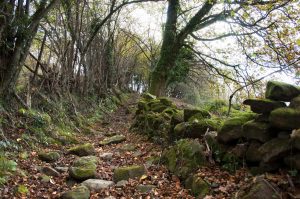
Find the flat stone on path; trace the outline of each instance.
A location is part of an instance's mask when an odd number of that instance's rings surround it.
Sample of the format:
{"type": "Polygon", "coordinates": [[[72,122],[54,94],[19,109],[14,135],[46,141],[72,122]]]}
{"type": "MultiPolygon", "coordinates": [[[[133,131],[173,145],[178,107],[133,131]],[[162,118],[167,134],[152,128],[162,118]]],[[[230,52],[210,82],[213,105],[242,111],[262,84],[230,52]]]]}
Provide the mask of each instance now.
{"type": "Polygon", "coordinates": [[[41,171],[43,173],[48,176],[56,176],[54,177],[60,176],[60,173],[58,171],[51,167],[47,166],[46,166],[42,168],[41,171]]]}
{"type": "Polygon", "coordinates": [[[122,180],[127,180],[131,178],[133,178],[140,177],[146,173],[146,171],[145,167],[141,165],[142,166],[136,165],[131,165],[133,166],[128,166],[116,168],[114,171],[114,173],[113,178],[115,182],[118,182],[122,180]]]}
{"type": "Polygon", "coordinates": [[[122,142],[126,140],[126,137],[123,135],[116,135],[114,136],[105,138],[104,140],[100,141],[99,145],[100,144],[102,146],[112,144],[117,144],[122,142]]]}
{"type": "Polygon", "coordinates": [[[38,158],[41,160],[49,163],[57,161],[60,157],[60,154],[57,152],[54,151],[50,152],[42,152],[38,154],[38,158]]]}
{"type": "Polygon", "coordinates": [[[101,190],[109,187],[114,185],[114,182],[113,181],[109,181],[98,179],[89,179],[87,180],[83,182],[82,181],[82,185],[83,185],[89,188],[90,191],[94,191],[97,192],[101,191],[101,190]]]}
{"type": "Polygon", "coordinates": [[[87,156],[95,154],[95,150],[93,145],[89,143],[85,143],[87,144],[80,145],[73,147],[68,150],[68,154],[72,154],[77,155],[81,157],[83,156],[87,156]]]}
{"type": "Polygon", "coordinates": [[[78,186],[80,187],[76,187],[71,190],[68,191],[63,193],[61,196],[61,199],[89,199],[90,197],[90,190],[85,186],[78,186]]]}
{"type": "Polygon", "coordinates": [[[100,155],[100,158],[104,160],[111,160],[113,156],[113,153],[104,153],[100,155]]]}

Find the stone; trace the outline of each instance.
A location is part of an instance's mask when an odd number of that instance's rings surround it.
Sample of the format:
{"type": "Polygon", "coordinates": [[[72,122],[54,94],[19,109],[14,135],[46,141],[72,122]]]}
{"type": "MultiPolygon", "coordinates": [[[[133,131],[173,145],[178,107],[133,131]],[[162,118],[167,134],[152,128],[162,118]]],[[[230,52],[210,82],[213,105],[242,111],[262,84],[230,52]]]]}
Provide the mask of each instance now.
{"type": "Polygon", "coordinates": [[[207,164],[206,159],[204,152],[204,146],[203,146],[198,142],[200,141],[189,139],[182,139],[178,141],[177,141],[174,146],[169,147],[168,149],[163,152],[161,159],[162,163],[165,164],[169,171],[180,178],[184,179],[188,177],[189,174],[195,171],[201,166],[203,166],[207,164]]]}
{"type": "Polygon", "coordinates": [[[131,178],[141,177],[142,175],[146,174],[146,170],[144,166],[140,165],[133,165],[131,166],[120,167],[115,169],[114,168],[114,172],[113,176],[114,182],[117,182],[123,180],[127,180],[131,178]]]}
{"type": "Polygon", "coordinates": [[[285,158],[284,159],[284,163],[288,166],[290,167],[288,168],[297,169],[299,172],[300,168],[300,154],[294,154],[296,155],[291,155],[285,158]]]}
{"type": "Polygon", "coordinates": [[[90,191],[99,192],[103,189],[109,188],[110,187],[114,185],[114,182],[113,181],[109,181],[98,179],[89,179],[82,182],[82,185],[86,186],[90,191]]]}
{"type": "Polygon", "coordinates": [[[230,143],[235,141],[243,137],[243,131],[242,126],[247,122],[254,119],[256,115],[254,114],[248,113],[246,113],[229,119],[225,121],[218,134],[217,139],[219,142],[224,143],[230,143]]]}
{"type": "Polygon", "coordinates": [[[197,117],[197,119],[209,118],[211,117],[208,111],[204,110],[205,109],[189,108],[185,108],[183,111],[184,116],[184,120],[185,122],[189,121],[190,118],[194,116],[195,117],[197,117]]]}
{"type": "Polygon", "coordinates": [[[293,147],[294,147],[299,150],[300,150],[300,129],[299,129],[292,131],[292,134],[290,136],[292,141],[293,147]]]}
{"type": "Polygon", "coordinates": [[[104,160],[111,160],[113,156],[113,153],[104,153],[100,155],[100,158],[104,160]]]}
{"type": "Polygon", "coordinates": [[[259,154],[262,156],[262,160],[264,163],[268,163],[273,162],[282,158],[288,154],[291,150],[292,145],[291,144],[291,140],[289,139],[285,139],[275,138],[263,144],[258,150],[259,150],[259,154]]]}
{"type": "Polygon", "coordinates": [[[171,107],[175,105],[173,103],[169,98],[165,97],[162,97],[158,98],[161,104],[163,104],[163,105],[171,107]]]}
{"type": "Polygon", "coordinates": [[[211,119],[203,119],[201,120],[195,120],[192,122],[184,122],[176,125],[174,129],[174,137],[179,138],[202,138],[202,137],[206,132],[207,130],[211,131],[215,131],[219,130],[220,126],[220,124],[218,121],[211,119]]]}
{"type": "Polygon", "coordinates": [[[111,137],[110,137],[103,139],[105,140],[100,141],[100,144],[101,146],[113,144],[117,144],[122,142],[126,140],[126,137],[123,135],[116,135],[111,137]]]}
{"type": "Polygon", "coordinates": [[[232,148],[229,152],[229,154],[231,154],[235,157],[240,158],[244,158],[246,154],[248,147],[247,149],[247,144],[245,143],[242,143],[238,144],[232,148]]]}
{"type": "Polygon", "coordinates": [[[136,187],[139,192],[143,193],[147,193],[151,192],[155,187],[156,189],[156,186],[152,185],[137,185],[137,187],[136,187]]]}
{"type": "Polygon", "coordinates": [[[267,83],[266,94],[265,93],[266,97],[268,99],[279,101],[288,101],[288,102],[299,95],[300,95],[300,89],[293,85],[275,81],[270,81],[267,83]]]}
{"type": "Polygon", "coordinates": [[[185,184],[185,188],[190,189],[192,194],[195,196],[203,198],[209,193],[210,189],[210,187],[208,183],[206,182],[200,177],[196,175],[193,175],[186,179],[185,184]]]}
{"type": "Polygon", "coordinates": [[[69,174],[73,179],[81,181],[95,177],[96,173],[96,168],[97,158],[94,156],[84,156],[86,157],[82,157],[74,161],[72,165],[69,169],[69,174]]]}
{"type": "Polygon", "coordinates": [[[122,181],[118,181],[116,184],[116,187],[119,188],[126,186],[128,183],[128,181],[126,180],[120,180],[122,181]]]}
{"type": "Polygon", "coordinates": [[[42,152],[38,154],[38,158],[41,160],[49,163],[57,161],[60,157],[60,154],[58,152],[54,152],[54,151],[52,152],[42,152]]]}
{"type": "Polygon", "coordinates": [[[269,113],[275,109],[279,108],[286,107],[286,104],[283,102],[270,100],[268,99],[248,99],[244,101],[243,104],[248,105],[251,107],[251,111],[261,114],[265,113],[269,113]]]}
{"type": "Polygon", "coordinates": [[[47,166],[43,167],[42,166],[41,172],[48,176],[53,176],[57,177],[61,175],[60,174],[58,171],[51,167],[47,166]]]}
{"type": "Polygon", "coordinates": [[[276,199],[280,199],[281,197],[280,193],[277,188],[276,185],[272,184],[271,184],[265,179],[258,178],[258,180],[252,184],[249,190],[238,198],[245,199],[271,199],[269,198],[276,199]]]}
{"type": "Polygon", "coordinates": [[[267,113],[263,114],[258,114],[256,118],[253,120],[256,122],[263,122],[268,123],[269,121],[269,117],[270,113],[267,113]]]}
{"type": "Polygon", "coordinates": [[[282,131],[278,133],[277,136],[277,137],[282,139],[286,138],[290,138],[290,136],[291,132],[286,131],[282,131]]]}
{"type": "Polygon", "coordinates": [[[246,122],[243,126],[243,136],[248,139],[252,139],[257,140],[264,143],[270,140],[276,136],[271,130],[270,127],[269,123],[250,121],[248,122],[246,122]]]}
{"type": "Polygon", "coordinates": [[[137,147],[133,144],[126,144],[120,147],[121,152],[122,151],[134,151],[136,148],[137,147]]]}
{"type": "Polygon", "coordinates": [[[281,129],[286,130],[291,130],[300,128],[300,110],[296,110],[291,108],[278,108],[280,109],[275,109],[275,110],[271,112],[269,120],[270,120],[271,126],[281,129]]]}
{"type": "Polygon", "coordinates": [[[55,171],[56,170],[61,173],[63,173],[67,172],[69,168],[67,167],[55,167],[55,171]]]}
{"type": "Polygon", "coordinates": [[[183,111],[179,111],[177,112],[172,115],[170,123],[171,128],[170,132],[171,131],[170,133],[172,136],[173,132],[173,131],[176,125],[180,123],[184,122],[183,111]]]}
{"type": "Polygon", "coordinates": [[[295,109],[300,110],[300,95],[292,99],[289,105],[289,107],[295,109]]]}
{"type": "Polygon", "coordinates": [[[262,143],[259,142],[255,140],[254,140],[252,141],[251,141],[248,147],[245,157],[247,162],[260,162],[262,158],[260,154],[258,149],[262,146],[262,143]]]}
{"type": "Polygon", "coordinates": [[[95,149],[93,145],[89,143],[85,143],[87,144],[80,145],[73,147],[68,150],[68,154],[72,154],[77,155],[81,157],[83,156],[87,156],[95,154],[95,149]]]}
{"type": "Polygon", "coordinates": [[[79,186],[74,188],[73,189],[63,193],[61,196],[61,199],[89,199],[90,197],[90,191],[87,187],[83,186],[79,186]]]}

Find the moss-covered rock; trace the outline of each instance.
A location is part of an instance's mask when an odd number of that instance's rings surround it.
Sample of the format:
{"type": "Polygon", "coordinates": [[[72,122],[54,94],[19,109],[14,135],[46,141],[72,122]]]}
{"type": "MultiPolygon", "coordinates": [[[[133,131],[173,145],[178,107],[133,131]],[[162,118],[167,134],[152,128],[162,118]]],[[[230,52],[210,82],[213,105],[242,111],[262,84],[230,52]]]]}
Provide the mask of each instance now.
{"type": "Polygon", "coordinates": [[[265,163],[268,163],[273,162],[282,158],[288,154],[291,150],[292,149],[291,140],[289,139],[285,139],[275,138],[263,144],[259,149],[259,155],[263,156],[262,157],[262,161],[265,163]]]}
{"type": "Polygon", "coordinates": [[[201,166],[205,165],[206,163],[206,158],[204,152],[204,147],[196,140],[183,139],[178,141],[177,141],[175,145],[164,151],[162,155],[162,160],[163,162],[172,173],[183,179],[186,179],[190,173],[196,170],[201,166]]]}
{"type": "Polygon", "coordinates": [[[41,160],[49,163],[57,161],[60,157],[60,154],[57,152],[54,151],[50,152],[42,152],[38,154],[39,159],[41,160]]]}
{"type": "Polygon", "coordinates": [[[89,143],[85,143],[87,144],[80,145],[73,147],[68,150],[68,154],[72,154],[77,155],[81,157],[82,156],[87,156],[95,154],[95,149],[93,145],[89,143]]]}
{"type": "Polygon", "coordinates": [[[248,99],[244,101],[243,104],[248,105],[251,107],[251,111],[255,112],[256,113],[268,113],[275,109],[279,108],[286,107],[286,104],[284,102],[269,100],[271,99],[248,99]]]}
{"type": "Polygon", "coordinates": [[[220,122],[213,119],[203,119],[201,120],[195,120],[192,122],[184,122],[179,124],[175,126],[174,131],[174,136],[177,138],[200,138],[204,135],[208,128],[211,131],[218,131],[220,128],[220,122]]]}
{"type": "Polygon", "coordinates": [[[266,98],[269,99],[280,101],[290,101],[294,98],[298,96],[300,94],[300,90],[296,86],[289,84],[288,84],[281,82],[274,81],[270,81],[267,83],[266,94],[266,98]]]}
{"type": "Polygon", "coordinates": [[[140,100],[138,103],[138,110],[148,111],[149,110],[148,103],[148,102],[144,100],[140,100]]]}
{"type": "Polygon", "coordinates": [[[245,138],[250,139],[259,140],[257,141],[263,142],[263,143],[268,141],[275,137],[274,133],[271,131],[269,123],[260,122],[256,122],[252,120],[253,121],[246,122],[243,126],[243,134],[245,138]]]}
{"type": "Polygon", "coordinates": [[[142,193],[146,193],[150,192],[155,188],[157,187],[153,185],[139,185],[136,187],[138,191],[142,193]]]}
{"type": "Polygon", "coordinates": [[[272,126],[278,128],[288,130],[296,129],[300,128],[300,110],[296,110],[291,108],[278,108],[271,112],[269,119],[272,126]]]}
{"type": "Polygon", "coordinates": [[[265,179],[258,178],[258,180],[252,184],[249,190],[243,194],[238,197],[238,198],[245,199],[271,199],[269,198],[276,199],[280,199],[281,197],[279,193],[280,193],[277,187],[273,185],[269,185],[271,184],[265,179]]]}
{"type": "Polygon", "coordinates": [[[136,165],[132,165],[134,166],[129,166],[121,167],[117,168],[114,170],[113,179],[115,182],[118,182],[122,180],[127,180],[131,178],[133,178],[140,177],[146,173],[146,170],[144,166],[136,165]]]}
{"type": "Polygon", "coordinates": [[[226,120],[221,128],[220,132],[218,133],[217,140],[220,142],[225,143],[229,143],[237,140],[243,137],[243,133],[242,126],[247,122],[254,119],[256,115],[255,114],[247,113],[243,113],[245,114],[241,114],[237,117],[234,117],[227,120],[226,120]]]}
{"type": "Polygon", "coordinates": [[[289,107],[295,109],[300,110],[300,95],[296,97],[291,100],[289,107]]]}
{"type": "Polygon", "coordinates": [[[251,141],[247,150],[246,155],[245,157],[247,162],[260,162],[262,158],[259,154],[259,149],[262,145],[263,144],[257,141],[253,140],[254,141],[251,141]]]}
{"type": "Polygon", "coordinates": [[[292,141],[293,147],[294,147],[299,150],[300,150],[300,129],[296,129],[298,130],[294,130],[290,136],[292,141]]]}
{"type": "Polygon", "coordinates": [[[90,191],[87,187],[83,186],[78,186],[80,187],[76,187],[71,190],[68,191],[63,193],[61,196],[61,199],[89,199],[90,197],[90,191]]]}
{"type": "Polygon", "coordinates": [[[166,106],[170,107],[174,107],[174,105],[172,101],[168,98],[164,97],[160,97],[159,99],[160,103],[166,106]]]}
{"type": "Polygon", "coordinates": [[[117,144],[122,142],[126,140],[126,137],[123,135],[116,135],[114,136],[105,138],[104,140],[100,141],[99,145],[100,144],[102,146],[112,144],[117,144]]]}
{"type": "Polygon", "coordinates": [[[200,177],[196,175],[193,175],[186,179],[185,184],[185,188],[190,189],[192,194],[194,195],[202,198],[208,194],[210,190],[210,187],[208,183],[206,182],[200,177]]]}
{"type": "Polygon", "coordinates": [[[184,121],[188,122],[190,118],[194,116],[199,119],[208,118],[210,118],[211,117],[209,112],[203,109],[191,108],[186,108],[183,110],[184,114],[184,121]]]}
{"type": "Polygon", "coordinates": [[[73,179],[82,181],[87,179],[92,178],[96,175],[96,165],[98,161],[97,157],[93,156],[87,156],[79,158],[78,159],[74,161],[72,165],[69,169],[69,174],[73,179]]]}

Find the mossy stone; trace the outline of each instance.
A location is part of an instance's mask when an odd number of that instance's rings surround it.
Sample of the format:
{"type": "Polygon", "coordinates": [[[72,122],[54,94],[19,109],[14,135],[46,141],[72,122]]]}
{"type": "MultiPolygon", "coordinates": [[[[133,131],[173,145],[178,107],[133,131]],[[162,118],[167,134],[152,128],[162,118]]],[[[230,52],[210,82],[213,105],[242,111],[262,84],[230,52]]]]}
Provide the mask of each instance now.
{"type": "Polygon", "coordinates": [[[147,111],[149,108],[147,104],[148,104],[148,102],[144,100],[140,100],[138,103],[138,110],[142,110],[147,111]]]}
{"type": "Polygon", "coordinates": [[[41,160],[49,163],[57,161],[60,157],[60,154],[58,152],[54,152],[54,151],[52,152],[42,152],[38,154],[39,159],[41,160]]]}
{"type": "Polygon", "coordinates": [[[290,139],[285,139],[275,138],[263,144],[258,150],[259,150],[259,154],[257,154],[262,156],[262,161],[265,163],[273,162],[282,158],[285,156],[290,152],[292,148],[291,141],[290,139]]]}
{"type": "Polygon", "coordinates": [[[272,198],[273,199],[277,199],[281,198],[279,194],[278,195],[279,191],[278,192],[277,187],[270,186],[270,185],[267,180],[263,179],[264,180],[260,179],[258,181],[253,184],[247,192],[241,196],[237,197],[243,199],[268,199],[272,198]]]}
{"type": "Polygon", "coordinates": [[[262,158],[262,157],[259,152],[259,149],[262,145],[263,144],[258,141],[252,140],[249,145],[245,156],[247,162],[260,162],[262,158]]]}
{"type": "Polygon", "coordinates": [[[296,97],[291,100],[289,107],[295,109],[300,110],[300,95],[296,97]]]}
{"type": "Polygon", "coordinates": [[[114,136],[105,138],[104,140],[100,141],[99,145],[100,144],[102,146],[112,144],[117,144],[122,142],[126,140],[126,137],[123,135],[116,135],[114,136]]]}
{"type": "Polygon", "coordinates": [[[82,181],[87,179],[92,178],[96,175],[96,164],[98,160],[97,157],[93,156],[84,156],[86,157],[82,157],[74,161],[74,162],[70,168],[69,169],[69,174],[73,179],[82,181]]]}
{"type": "Polygon", "coordinates": [[[156,99],[156,96],[149,93],[144,93],[142,94],[142,98],[144,98],[146,100],[152,100],[156,99]]]}
{"type": "Polygon", "coordinates": [[[291,155],[285,158],[284,159],[285,164],[289,166],[289,168],[294,169],[298,169],[296,170],[300,171],[300,154],[294,154],[296,155],[291,155]]]}
{"type": "Polygon", "coordinates": [[[196,140],[185,139],[181,139],[175,143],[175,145],[164,151],[162,155],[162,160],[163,162],[172,173],[183,179],[186,179],[190,173],[196,170],[201,166],[206,165],[206,158],[204,152],[204,147],[196,140]]]}
{"type": "Polygon", "coordinates": [[[201,120],[203,118],[210,118],[211,116],[209,112],[203,109],[193,108],[186,108],[183,110],[184,114],[184,121],[187,121],[185,122],[189,121],[190,118],[196,115],[197,115],[197,116],[199,119],[201,116],[201,120]]]}
{"type": "Polygon", "coordinates": [[[93,145],[89,143],[85,143],[87,144],[80,145],[73,147],[68,150],[68,154],[72,154],[77,155],[81,157],[82,156],[87,156],[95,154],[95,149],[93,145]]]}
{"type": "Polygon", "coordinates": [[[131,178],[133,178],[140,177],[146,173],[146,171],[145,167],[141,165],[131,165],[133,166],[128,166],[116,168],[114,171],[114,173],[113,178],[115,182],[118,182],[122,180],[127,180],[131,178]]]}
{"type": "Polygon", "coordinates": [[[89,199],[90,197],[90,190],[85,186],[81,185],[81,186],[74,188],[73,189],[66,192],[61,195],[61,199],[89,199]]]}
{"type": "Polygon", "coordinates": [[[299,95],[300,95],[300,91],[299,88],[293,85],[284,83],[285,82],[270,81],[267,83],[266,94],[266,98],[269,99],[280,101],[291,101],[291,100],[299,95]]]}
{"type": "Polygon", "coordinates": [[[201,198],[208,194],[210,190],[210,187],[208,183],[206,182],[200,177],[196,175],[193,175],[186,179],[185,184],[185,188],[190,189],[192,194],[196,196],[201,197],[201,198]]]}
{"type": "Polygon", "coordinates": [[[296,110],[291,108],[278,108],[271,112],[269,119],[272,126],[278,128],[282,129],[287,130],[297,129],[300,128],[300,110],[296,110]]]}
{"type": "Polygon", "coordinates": [[[247,122],[254,119],[256,115],[250,113],[248,114],[244,113],[246,114],[241,114],[237,117],[234,117],[229,119],[225,121],[218,134],[217,139],[220,142],[225,143],[229,143],[237,140],[243,137],[243,131],[242,126],[247,122]]]}
{"type": "Polygon", "coordinates": [[[247,122],[243,125],[243,134],[245,138],[250,139],[259,140],[257,141],[263,142],[263,143],[268,141],[275,137],[274,133],[271,131],[269,123],[260,122],[256,122],[252,120],[247,122]]]}
{"type": "Polygon", "coordinates": [[[275,109],[279,108],[286,107],[286,104],[284,102],[269,100],[271,99],[248,99],[244,101],[243,104],[248,105],[251,107],[251,111],[255,112],[256,113],[268,113],[275,109]]]}

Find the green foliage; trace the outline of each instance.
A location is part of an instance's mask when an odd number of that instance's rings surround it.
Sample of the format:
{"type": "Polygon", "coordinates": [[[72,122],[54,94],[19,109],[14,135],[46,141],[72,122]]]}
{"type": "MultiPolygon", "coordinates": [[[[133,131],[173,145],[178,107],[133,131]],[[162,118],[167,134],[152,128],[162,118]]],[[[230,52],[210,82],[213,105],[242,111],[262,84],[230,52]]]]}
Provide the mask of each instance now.
{"type": "Polygon", "coordinates": [[[28,188],[24,185],[19,185],[17,188],[17,192],[22,195],[26,195],[28,192],[29,194],[29,192],[28,188]]]}
{"type": "Polygon", "coordinates": [[[15,172],[17,168],[17,163],[13,161],[6,158],[4,154],[0,153],[0,185],[2,185],[6,182],[7,178],[15,172]]]}

